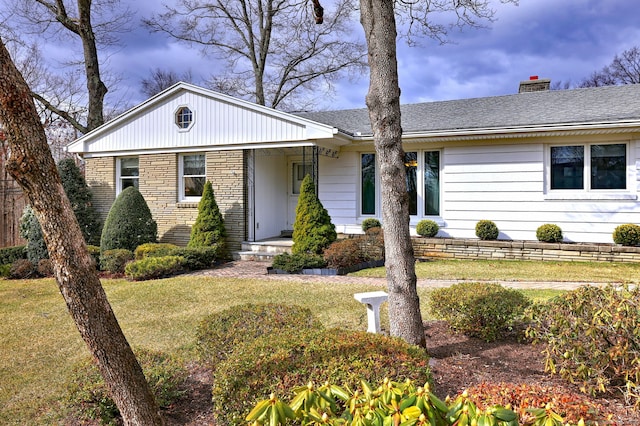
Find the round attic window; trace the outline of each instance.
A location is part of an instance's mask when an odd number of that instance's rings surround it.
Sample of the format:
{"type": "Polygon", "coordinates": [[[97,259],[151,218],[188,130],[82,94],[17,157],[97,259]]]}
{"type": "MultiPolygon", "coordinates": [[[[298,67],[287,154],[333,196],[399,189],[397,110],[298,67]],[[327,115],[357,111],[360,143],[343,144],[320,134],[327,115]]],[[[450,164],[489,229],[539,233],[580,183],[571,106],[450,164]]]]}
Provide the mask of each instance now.
{"type": "Polygon", "coordinates": [[[193,113],[188,107],[185,106],[178,108],[175,114],[175,122],[177,126],[181,129],[188,129],[192,125],[193,121],[193,113]]]}

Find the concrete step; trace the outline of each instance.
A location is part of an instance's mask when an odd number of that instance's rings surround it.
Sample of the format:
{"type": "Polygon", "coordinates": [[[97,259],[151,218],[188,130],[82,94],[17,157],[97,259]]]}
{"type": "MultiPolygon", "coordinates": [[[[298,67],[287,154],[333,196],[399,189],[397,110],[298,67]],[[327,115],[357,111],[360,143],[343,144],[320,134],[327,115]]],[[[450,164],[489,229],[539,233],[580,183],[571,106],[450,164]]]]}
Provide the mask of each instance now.
{"type": "Polygon", "coordinates": [[[241,251],[237,252],[233,255],[234,260],[256,261],[263,262],[269,262],[269,263],[273,261],[273,257],[278,253],[259,251],[241,251]]]}

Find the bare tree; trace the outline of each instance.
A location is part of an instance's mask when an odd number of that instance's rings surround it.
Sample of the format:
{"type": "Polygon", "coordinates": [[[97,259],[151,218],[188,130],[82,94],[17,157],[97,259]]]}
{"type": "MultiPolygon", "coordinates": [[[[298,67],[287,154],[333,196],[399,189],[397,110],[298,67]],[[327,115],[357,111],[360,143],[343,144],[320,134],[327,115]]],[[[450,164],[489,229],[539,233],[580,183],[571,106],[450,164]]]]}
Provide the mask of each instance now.
{"type": "Polygon", "coordinates": [[[350,71],[363,70],[365,46],[351,35],[352,29],[353,0],[336,0],[332,11],[325,11],[318,1],[298,0],[184,0],[174,7],[165,6],[165,11],[144,21],[152,31],[163,32],[180,41],[201,47],[204,53],[227,62],[227,72],[213,77],[209,83],[210,87],[238,97],[249,98],[259,104],[282,109],[292,109],[300,104],[309,95],[317,96],[324,95],[331,90],[333,81],[350,71]],[[324,25],[315,25],[319,21],[324,25]]]}
{"type": "Polygon", "coordinates": [[[615,56],[611,64],[605,66],[602,70],[593,72],[590,76],[586,78],[580,83],[579,87],[594,87],[614,85],[636,84],[640,83],[640,47],[633,47],[615,56]]]}
{"type": "Polygon", "coordinates": [[[163,70],[159,68],[151,70],[149,77],[141,79],[141,92],[148,97],[151,97],[173,85],[181,81],[189,83],[193,83],[193,77],[191,71],[187,71],[181,74],[170,70],[163,70]]]}
{"type": "Polygon", "coordinates": [[[9,152],[6,168],[23,190],[41,225],[60,291],[81,335],[97,363],[97,364],[126,425],[163,425],[156,403],[139,365],[125,337],[109,304],[98,277],[94,262],[89,254],[79,226],[61,183],[29,88],[14,64],[2,40],[0,38],[0,120],[8,142],[9,152]]]}
{"type": "MultiPolygon", "coordinates": [[[[104,123],[104,99],[108,91],[102,71],[98,51],[98,45],[115,45],[117,33],[126,28],[130,14],[126,7],[122,7],[120,0],[13,0],[6,3],[7,7],[16,18],[15,23],[26,34],[60,40],[70,47],[79,42],[81,55],[76,59],[66,63],[68,71],[59,74],[53,73],[40,64],[40,79],[37,86],[32,86],[33,90],[32,95],[43,108],[67,121],[81,133],[86,133],[104,123]],[[80,92],[79,87],[84,81],[85,89],[80,92]],[[77,66],[83,70],[79,74],[77,66]]],[[[27,76],[28,81],[33,80],[27,76]]]]}
{"type": "Polygon", "coordinates": [[[409,230],[409,215],[402,135],[396,48],[397,31],[396,26],[396,14],[408,25],[406,34],[411,42],[417,32],[445,42],[448,27],[434,24],[428,19],[433,12],[452,12],[455,17],[453,26],[477,26],[493,17],[493,12],[489,7],[488,0],[435,1],[360,0],[361,20],[368,46],[368,61],[370,69],[370,85],[366,100],[373,132],[377,160],[380,168],[382,213],[384,228],[385,252],[389,299],[390,334],[402,338],[410,343],[425,346],[425,337],[416,286],[415,261],[409,230]]]}

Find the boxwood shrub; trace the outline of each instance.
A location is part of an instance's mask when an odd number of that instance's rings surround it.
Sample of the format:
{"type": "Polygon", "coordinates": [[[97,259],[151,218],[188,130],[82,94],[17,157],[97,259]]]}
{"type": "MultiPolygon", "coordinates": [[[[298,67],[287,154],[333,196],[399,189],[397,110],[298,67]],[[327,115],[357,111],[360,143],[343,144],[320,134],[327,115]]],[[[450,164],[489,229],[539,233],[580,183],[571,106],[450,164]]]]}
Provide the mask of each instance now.
{"type": "Polygon", "coordinates": [[[557,225],[553,224],[544,224],[537,228],[536,235],[537,239],[542,242],[554,243],[563,241],[563,237],[561,228],[557,225]]]}
{"type": "Polygon", "coordinates": [[[411,345],[400,339],[388,337],[380,334],[333,329],[321,331],[300,329],[292,332],[268,334],[237,346],[229,357],[219,365],[215,372],[215,380],[212,392],[213,408],[216,424],[233,425],[246,425],[245,416],[257,402],[268,397],[272,392],[279,396],[287,396],[291,388],[304,385],[311,381],[318,383],[328,382],[354,388],[358,387],[363,380],[369,383],[380,383],[386,378],[397,381],[410,379],[423,384],[431,379],[428,364],[429,357],[424,349],[411,345]]]}
{"type": "Polygon", "coordinates": [[[505,288],[495,283],[459,283],[446,288],[436,289],[431,293],[428,304],[431,312],[436,318],[446,320],[454,330],[470,336],[479,337],[488,341],[494,341],[500,339],[516,322],[531,302],[524,294],[517,290],[505,288]]]}
{"type": "Polygon", "coordinates": [[[439,225],[435,221],[427,219],[423,219],[418,222],[416,226],[416,233],[421,236],[426,237],[435,237],[439,231],[439,225]]]}
{"type": "Polygon", "coordinates": [[[640,226],[633,224],[623,224],[616,227],[613,233],[613,239],[616,244],[620,244],[626,246],[636,246],[640,245],[640,226]]]}
{"type": "Polygon", "coordinates": [[[173,250],[179,248],[176,244],[163,243],[146,243],[142,244],[135,248],[134,253],[135,260],[139,260],[146,257],[157,257],[171,255],[173,250]]]}
{"type": "Polygon", "coordinates": [[[379,228],[382,226],[381,223],[378,219],[374,218],[368,218],[363,220],[361,226],[362,230],[366,233],[369,229],[378,227],[379,228]]]}
{"type": "Polygon", "coordinates": [[[298,330],[313,330],[320,331],[324,329],[322,323],[313,315],[309,309],[294,305],[287,305],[271,303],[264,304],[245,304],[232,307],[223,311],[211,314],[202,320],[196,329],[196,342],[197,350],[202,361],[212,367],[225,360],[232,351],[239,345],[255,339],[261,336],[278,332],[294,333],[298,330]]]}
{"type": "Polygon", "coordinates": [[[27,259],[26,250],[26,245],[21,245],[19,246],[15,246],[3,248],[0,248],[0,265],[10,264],[14,262],[15,260],[20,259],[27,259]]]}
{"type": "Polygon", "coordinates": [[[497,226],[493,221],[487,220],[480,220],[476,225],[475,229],[475,233],[478,238],[482,240],[494,240],[498,238],[499,234],[499,230],[497,226]]]}

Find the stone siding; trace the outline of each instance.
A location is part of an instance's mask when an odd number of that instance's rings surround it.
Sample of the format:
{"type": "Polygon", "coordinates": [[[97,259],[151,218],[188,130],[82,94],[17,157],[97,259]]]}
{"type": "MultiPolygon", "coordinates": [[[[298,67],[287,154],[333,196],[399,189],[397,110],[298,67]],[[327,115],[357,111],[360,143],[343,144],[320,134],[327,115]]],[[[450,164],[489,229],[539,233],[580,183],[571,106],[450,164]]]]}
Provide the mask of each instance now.
{"type": "Polygon", "coordinates": [[[563,243],[545,243],[534,241],[520,241],[498,240],[486,241],[474,239],[427,238],[416,237],[412,239],[415,255],[419,259],[439,258],[460,259],[513,260],[571,261],[639,262],[640,262],[640,247],[627,247],[613,244],[563,243]]]}
{"type": "Polygon", "coordinates": [[[100,217],[103,224],[115,199],[116,186],[115,183],[115,159],[112,157],[100,157],[98,158],[90,158],[85,160],[85,179],[93,194],[93,203],[100,217]]]}
{"type": "MultiPolygon", "coordinates": [[[[158,241],[186,246],[190,237],[191,227],[195,222],[198,212],[198,202],[178,202],[178,154],[149,154],[139,156],[139,189],[146,201],[158,226],[158,241]]],[[[238,251],[246,236],[245,218],[247,205],[245,192],[244,173],[246,165],[243,150],[206,152],[206,161],[207,179],[211,182],[217,203],[223,215],[228,235],[228,247],[230,251],[238,251]]],[[[111,157],[86,159],[86,175],[87,181],[93,192],[95,205],[104,221],[115,199],[115,158],[111,157]]]]}

